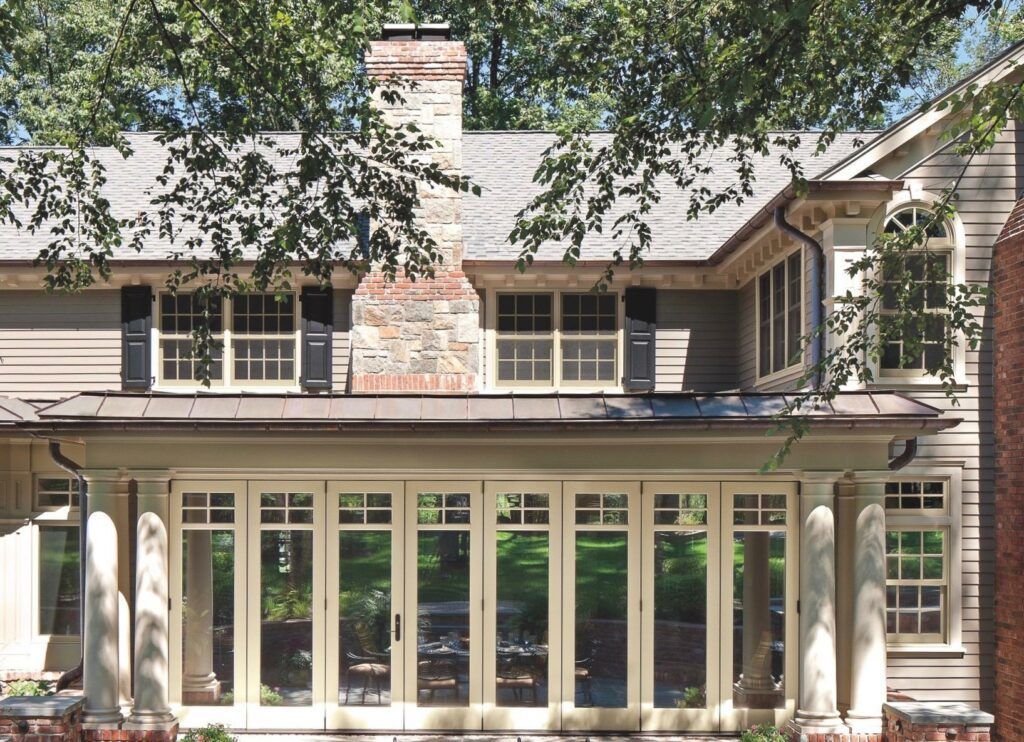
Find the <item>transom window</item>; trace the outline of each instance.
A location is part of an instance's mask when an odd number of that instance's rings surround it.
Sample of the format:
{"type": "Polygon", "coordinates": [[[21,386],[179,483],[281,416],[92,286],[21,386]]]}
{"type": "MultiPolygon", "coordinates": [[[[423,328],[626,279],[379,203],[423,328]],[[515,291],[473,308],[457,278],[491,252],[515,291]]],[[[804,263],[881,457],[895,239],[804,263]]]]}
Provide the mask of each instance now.
{"type": "Polygon", "coordinates": [[[496,383],[502,386],[528,386],[549,387],[561,384],[580,386],[607,386],[616,384],[618,376],[618,295],[611,293],[560,293],[498,293],[496,304],[496,383]]]}
{"type": "Polygon", "coordinates": [[[35,494],[36,507],[42,509],[69,507],[79,507],[79,499],[78,484],[76,480],[66,477],[38,477],[36,481],[35,494]]]}
{"type": "Polygon", "coordinates": [[[260,519],[262,523],[279,523],[300,524],[313,523],[313,494],[306,492],[288,492],[268,493],[260,494],[260,507],[261,515],[260,519]]]}
{"type": "Polygon", "coordinates": [[[786,496],[778,494],[744,494],[738,493],[733,496],[733,521],[735,525],[784,525],[786,521],[786,496]]]}
{"type": "Polygon", "coordinates": [[[182,523],[234,523],[234,492],[185,492],[182,497],[182,523]]]}
{"type": "Polygon", "coordinates": [[[339,522],[345,524],[386,524],[392,522],[392,504],[390,492],[369,492],[365,493],[339,493],[339,522]]]}
{"type": "Polygon", "coordinates": [[[204,321],[208,322],[214,339],[223,347],[214,351],[210,368],[211,383],[216,385],[255,386],[297,384],[297,341],[298,327],[296,302],[294,293],[274,294],[247,294],[224,300],[213,298],[205,314],[200,302],[191,294],[183,293],[173,294],[160,294],[160,357],[158,365],[161,383],[175,385],[195,385],[199,363],[192,355],[193,331],[204,321]]]}
{"type": "Polygon", "coordinates": [[[660,493],[654,496],[654,524],[659,525],[707,525],[707,494],[668,494],[660,493]]]}
{"type": "Polygon", "coordinates": [[[501,525],[512,524],[549,524],[549,504],[550,496],[546,493],[524,493],[503,493],[496,495],[496,522],[501,525]]]}
{"type": "Polygon", "coordinates": [[[758,375],[762,377],[785,370],[799,363],[801,347],[803,307],[802,251],[797,251],[761,275],[757,286],[758,337],[758,375]]]}
{"type": "Polygon", "coordinates": [[[577,493],[575,504],[575,523],[582,525],[628,525],[628,495],[624,493],[577,493]]]}
{"type": "Polygon", "coordinates": [[[444,524],[469,524],[471,515],[470,504],[470,495],[466,493],[419,493],[417,499],[417,523],[425,525],[444,524]]]}
{"type": "MultiPolygon", "coordinates": [[[[946,294],[950,282],[953,247],[950,227],[941,221],[928,227],[926,247],[903,257],[897,265],[883,271],[882,303],[881,312],[882,316],[896,314],[901,280],[908,279],[911,283],[909,304],[913,309],[922,311],[926,316],[923,329],[923,342],[912,350],[903,342],[902,337],[921,334],[922,329],[915,324],[905,328],[897,328],[896,336],[888,341],[883,351],[880,366],[883,373],[889,375],[919,375],[942,364],[950,349],[946,321],[947,309],[946,294]]],[[[915,227],[924,227],[931,218],[930,211],[917,207],[910,207],[894,213],[884,224],[885,235],[897,235],[915,227]]]]}
{"type": "Polygon", "coordinates": [[[910,480],[890,482],[886,483],[885,492],[886,496],[885,505],[887,510],[900,512],[929,511],[944,513],[946,509],[946,491],[947,483],[943,481],[931,481],[910,480]]]}

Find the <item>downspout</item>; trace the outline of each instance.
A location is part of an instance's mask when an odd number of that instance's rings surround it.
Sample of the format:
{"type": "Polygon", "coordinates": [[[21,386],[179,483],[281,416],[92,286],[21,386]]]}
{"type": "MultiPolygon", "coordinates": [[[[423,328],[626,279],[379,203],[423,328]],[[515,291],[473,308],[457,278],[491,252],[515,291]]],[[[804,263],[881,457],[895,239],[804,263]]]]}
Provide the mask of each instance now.
{"type": "Polygon", "coordinates": [[[809,306],[810,322],[816,333],[810,349],[812,368],[816,368],[812,382],[814,390],[821,389],[822,375],[819,365],[824,355],[824,333],[817,331],[823,321],[823,289],[825,282],[825,258],[821,244],[786,220],[786,207],[780,206],[774,209],[774,223],[781,231],[810,248],[811,272],[809,306]]]}
{"type": "Polygon", "coordinates": [[[918,437],[906,439],[904,451],[900,454],[889,461],[888,468],[893,471],[897,471],[901,469],[911,462],[916,457],[918,448],[918,437]]]}
{"type": "Polygon", "coordinates": [[[49,452],[52,459],[60,468],[75,477],[78,483],[80,521],[79,530],[80,570],[79,605],[80,617],[80,659],[78,665],[60,676],[56,684],[56,690],[61,691],[82,678],[84,662],[84,633],[85,611],[84,600],[86,584],[86,539],[88,504],[88,496],[86,482],[81,473],[82,467],[61,452],[61,445],[59,441],[49,440],[49,452]]]}

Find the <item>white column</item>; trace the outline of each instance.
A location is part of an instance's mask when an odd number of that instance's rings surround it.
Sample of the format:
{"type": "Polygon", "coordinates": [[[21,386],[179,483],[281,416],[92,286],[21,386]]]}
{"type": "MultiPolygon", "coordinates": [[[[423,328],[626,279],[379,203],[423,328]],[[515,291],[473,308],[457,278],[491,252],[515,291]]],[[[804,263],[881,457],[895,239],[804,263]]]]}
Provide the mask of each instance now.
{"type": "Polygon", "coordinates": [[[136,485],[138,512],[136,550],[135,591],[134,707],[123,728],[140,729],[168,729],[177,722],[169,707],[168,589],[168,537],[167,533],[169,474],[165,472],[147,472],[133,474],[136,485]]]}
{"type": "Polygon", "coordinates": [[[801,508],[799,603],[800,652],[799,701],[793,725],[799,733],[825,733],[846,731],[837,707],[835,576],[835,485],[840,472],[806,472],[802,478],[800,502],[801,508]]]}
{"type": "Polygon", "coordinates": [[[118,574],[118,556],[119,536],[117,527],[119,499],[127,496],[128,481],[116,470],[83,470],[88,490],[85,603],[85,620],[83,644],[84,670],[83,687],[86,698],[82,721],[89,727],[116,727],[122,720],[119,698],[119,640],[120,636],[118,574]]]}
{"type": "Polygon", "coordinates": [[[220,698],[220,682],[214,670],[213,659],[213,583],[212,532],[204,530],[189,530],[185,541],[187,574],[185,578],[184,637],[185,641],[182,692],[184,702],[208,704],[220,698]]]}
{"type": "Polygon", "coordinates": [[[853,536],[851,650],[850,671],[850,708],[845,719],[853,732],[866,734],[882,732],[883,718],[882,707],[887,697],[885,532],[884,489],[889,472],[857,472],[852,500],[855,528],[853,536]]]}

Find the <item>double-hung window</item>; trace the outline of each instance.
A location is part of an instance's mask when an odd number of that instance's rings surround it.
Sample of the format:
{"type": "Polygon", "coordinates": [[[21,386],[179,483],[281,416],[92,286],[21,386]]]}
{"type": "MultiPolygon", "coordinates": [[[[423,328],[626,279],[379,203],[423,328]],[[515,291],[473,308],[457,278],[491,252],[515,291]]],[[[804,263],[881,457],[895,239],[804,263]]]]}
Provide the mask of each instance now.
{"type": "Polygon", "coordinates": [[[957,567],[953,564],[956,551],[952,540],[957,536],[952,526],[950,479],[901,479],[886,483],[886,609],[888,638],[891,644],[942,644],[950,641],[952,575],[957,567]]]}
{"type": "Polygon", "coordinates": [[[564,386],[589,387],[608,387],[618,385],[619,363],[619,318],[618,295],[614,293],[573,292],[499,293],[496,297],[496,331],[494,377],[497,386],[552,387],[564,386]]]}
{"type": "Polygon", "coordinates": [[[758,360],[758,377],[764,377],[786,370],[800,362],[803,313],[803,286],[802,251],[798,250],[762,274],[757,282],[758,360]]]}
{"type": "Polygon", "coordinates": [[[167,385],[195,385],[199,362],[192,356],[193,330],[202,322],[208,322],[213,338],[221,346],[213,351],[210,368],[211,385],[235,387],[280,385],[289,387],[298,383],[298,324],[295,295],[291,293],[281,294],[246,294],[223,300],[213,298],[204,316],[203,308],[193,295],[185,293],[171,294],[160,295],[159,350],[160,383],[167,385]]]}
{"type": "MultiPolygon", "coordinates": [[[[901,270],[891,270],[883,275],[881,315],[893,317],[897,312],[899,283],[906,278],[910,283],[910,307],[925,314],[923,328],[914,323],[905,328],[894,328],[883,349],[880,364],[882,376],[919,376],[940,366],[950,351],[946,319],[947,310],[946,294],[951,275],[953,252],[950,227],[942,222],[929,226],[926,249],[915,250],[898,261],[901,270]],[[913,351],[906,347],[903,338],[910,334],[918,334],[923,330],[922,342],[913,351]]],[[[887,235],[895,235],[914,227],[924,227],[931,218],[930,211],[917,207],[910,207],[896,212],[886,221],[884,230],[887,235]]]]}

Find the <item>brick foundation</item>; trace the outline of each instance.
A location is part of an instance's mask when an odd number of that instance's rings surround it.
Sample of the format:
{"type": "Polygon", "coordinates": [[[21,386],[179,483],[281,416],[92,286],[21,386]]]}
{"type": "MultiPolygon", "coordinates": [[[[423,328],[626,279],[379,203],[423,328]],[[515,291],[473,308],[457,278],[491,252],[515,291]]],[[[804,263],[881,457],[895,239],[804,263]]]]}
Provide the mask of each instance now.
{"type": "Polygon", "coordinates": [[[84,698],[80,696],[44,696],[42,697],[13,697],[0,701],[0,738],[8,737],[14,742],[78,742],[82,739],[81,720],[84,698]]]}
{"type": "Polygon", "coordinates": [[[83,730],[81,734],[81,742],[175,742],[179,728],[176,723],[170,728],[166,730],[110,729],[93,729],[83,730]]]}
{"type": "Polygon", "coordinates": [[[993,268],[995,300],[994,324],[995,426],[995,553],[995,738],[1008,741],[1024,740],[1024,623],[1021,617],[1021,607],[1024,603],[1024,202],[1023,198],[1016,205],[995,244],[993,268]]]}

